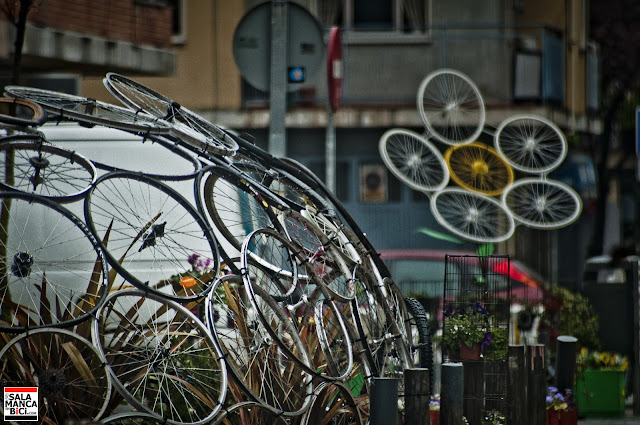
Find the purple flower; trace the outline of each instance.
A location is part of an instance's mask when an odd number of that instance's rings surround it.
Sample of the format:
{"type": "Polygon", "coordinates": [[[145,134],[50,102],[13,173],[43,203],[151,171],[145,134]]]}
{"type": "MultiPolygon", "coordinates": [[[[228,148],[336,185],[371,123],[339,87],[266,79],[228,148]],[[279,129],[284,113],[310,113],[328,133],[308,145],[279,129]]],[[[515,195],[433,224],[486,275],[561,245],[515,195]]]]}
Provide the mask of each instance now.
{"type": "Polygon", "coordinates": [[[187,259],[187,260],[192,267],[195,268],[197,267],[198,260],[200,256],[200,255],[196,253],[192,253],[187,259]]]}

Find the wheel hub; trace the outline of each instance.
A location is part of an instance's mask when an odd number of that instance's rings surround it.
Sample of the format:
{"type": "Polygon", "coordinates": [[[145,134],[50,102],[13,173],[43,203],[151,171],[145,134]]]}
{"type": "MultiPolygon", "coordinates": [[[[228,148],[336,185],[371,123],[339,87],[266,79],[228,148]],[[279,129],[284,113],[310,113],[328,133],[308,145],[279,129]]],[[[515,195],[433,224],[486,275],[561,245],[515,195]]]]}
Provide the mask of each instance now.
{"type": "Polygon", "coordinates": [[[29,276],[31,272],[31,268],[34,262],[33,256],[26,252],[19,252],[14,255],[13,259],[13,263],[11,269],[12,274],[20,278],[24,278],[29,276]]]}
{"type": "Polygon", "coordinates": [[[488,164],[484,161],[477,160],[472,163],[472,168],[474,175],[485,175],[489,173],[489,168],[488,164]]]}
{"type": "Polygon", "coordinates": [[[45,398],[46,397],[61,394],[63,390],[66,385],[66,378],[63,373],[59,369],[53,368],[48,368],[41,372],[38,377],[39,388],[45,398]]]}

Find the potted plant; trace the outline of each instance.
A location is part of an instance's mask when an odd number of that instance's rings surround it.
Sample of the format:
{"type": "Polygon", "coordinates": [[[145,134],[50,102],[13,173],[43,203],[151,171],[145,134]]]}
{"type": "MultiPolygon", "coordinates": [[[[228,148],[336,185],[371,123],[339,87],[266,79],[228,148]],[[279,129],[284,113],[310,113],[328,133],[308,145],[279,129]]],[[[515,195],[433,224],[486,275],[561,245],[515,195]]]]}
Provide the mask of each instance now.
{"type": "Polygon", "coordinates": [[[572,389],[566,389],[562,391],[555,387],[549,386],[547,391],[546,402],[546,425],[577,425],[577,414],[576,405],[572,389]]]}
{"type": "Polygon", "coordinates": [[[576,396],[580,416],[623,416],[625,407],[625,372],[629,365],[629,359],[625,356],[612,352],[590,350],[583,347],[577,355],[576,396]]]}
{"type": "Polygon", "coordinates": [[[432,425],[439,425],[440,421],[439,422],[440,414],[440,398],[438,394],[431,396],[430,403],[429,402],[430,424],[432,425]]]}
{"type": "Polygon", "coordinates": [[[491,342],[491,337],[490,314],[481,303],[477,302],[469,306],[461,308],[455,312],[450,306],[445,312],[443,326],[443,344],[451,358],[463,360],[476,360],[480,358],[481,352],[489,346],[491,342]]]}

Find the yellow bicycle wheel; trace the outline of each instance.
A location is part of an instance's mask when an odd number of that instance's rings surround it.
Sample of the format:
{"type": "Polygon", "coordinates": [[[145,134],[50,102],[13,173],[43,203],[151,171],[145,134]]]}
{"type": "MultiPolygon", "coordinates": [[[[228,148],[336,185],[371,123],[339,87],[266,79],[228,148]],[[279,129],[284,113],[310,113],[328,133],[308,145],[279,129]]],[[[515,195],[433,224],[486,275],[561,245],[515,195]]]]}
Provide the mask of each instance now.
{"type": "Polygon", "coordinates": [[[489,196],[496,196],[501,194],[506,187],[514,181],[514,172],[510,165],[500,156],[496,150],[482,143],[474,142],[469,144],[450,147],[445,153],[444,158],[450,172],[450,177],[456,184],[465,189],[489,196]]]}

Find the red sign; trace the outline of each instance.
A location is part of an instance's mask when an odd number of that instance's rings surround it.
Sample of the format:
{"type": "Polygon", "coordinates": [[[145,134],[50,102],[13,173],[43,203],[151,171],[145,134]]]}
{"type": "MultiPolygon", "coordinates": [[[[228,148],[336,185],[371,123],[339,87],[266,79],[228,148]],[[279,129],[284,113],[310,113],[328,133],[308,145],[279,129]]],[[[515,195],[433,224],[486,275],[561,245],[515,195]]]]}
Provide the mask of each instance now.
{"type": "Polygon", "coordinates": [[[328,83],[328,91],[331,109],[334,111],[338,109],[341,103],[343,74],[344,67],[342,53],[342,49],[341,30],[336,26],[331,28],[329,39],[327,67],[328,83]]]}

